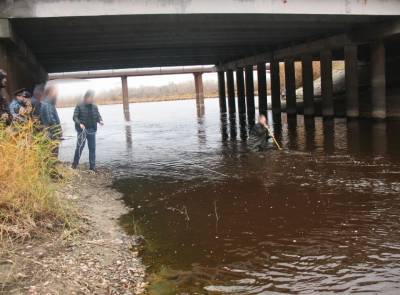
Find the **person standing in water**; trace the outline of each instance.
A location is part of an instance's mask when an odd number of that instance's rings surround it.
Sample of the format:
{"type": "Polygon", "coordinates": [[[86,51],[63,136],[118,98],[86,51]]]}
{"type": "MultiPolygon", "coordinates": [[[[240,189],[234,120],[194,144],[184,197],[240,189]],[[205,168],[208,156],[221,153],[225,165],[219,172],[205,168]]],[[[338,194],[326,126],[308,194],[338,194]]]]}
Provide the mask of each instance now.
{"type": "Polygon", "coordinates": [[[97,124],[104,125],[103,121],[98,109],[97,105],[94,104],[94,93],[91,89],[85,93],[82,104],[77,105],[74,111],[73,119],[75,123],[75,128],[77,132],[77,143],[74,157],[72,167],[74,169],[76,169],[79,163],[80,158],[85,145],[87,139],[88,144],[89,154],[89,160],[90,170],[96,172],[96,140],[97,124]]]}
{"type": "Polygon", "coordinates": [[[262,151],[266,149],[269,137],[267,125],[267,120],[265,115],[261,114],[258,119],[258,121],[253,127],[250,131],[249,135],[249,139],[248,143],[250,148],[255,151],[262,151]]]}

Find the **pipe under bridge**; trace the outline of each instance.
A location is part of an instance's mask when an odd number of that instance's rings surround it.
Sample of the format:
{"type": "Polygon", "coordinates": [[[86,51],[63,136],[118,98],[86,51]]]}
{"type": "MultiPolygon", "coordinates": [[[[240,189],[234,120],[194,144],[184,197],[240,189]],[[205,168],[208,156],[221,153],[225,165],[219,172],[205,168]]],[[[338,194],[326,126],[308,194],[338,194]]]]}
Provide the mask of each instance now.
{"type": "MultiPolygon", "coordinates": [[[[247,1],[229,0],[214,1],[208,0],[148,0],[144,1],[62,0],[9,0],[0,2],[0,67],[9,73],[9,91],[21,87],[28,87],[48,79],[48,73],[133,68],[205,65],[215,65],[218,71],[221,112],[229,112],[232,117],[237,113],[248,116],[249,122],[254,122],[255,113],[253,68],[257,66],[259,113],[267,112],[267,94],[270,87],[273,114],[278,115],[284,110],[289,114],[337,116],[337,101],[333,92],[332,61],[341,60],[345,62],[345,82],[344,115],[350,118],[366,117],[380,119],[391,117],[400,118],[400,2],[396,0],[251,0],[247,1]],[[321,69],[321,112],[316,106],[313,78],[313,62],[319,62],[321,69]],[[302,108],[298,109],[297,84],[295,65],[301,63],[302,108]],[[266,66],[270,66],[271,84],[267,85],[265,72],[266,66]],[[282,95],[283,89],[285,93],[284,101],[282,95]]],[[[199,77],[196,83],[197,93],[203,92],[199,77]]],[[[128,88],[123,78],[123,90],[128,88]]]]}

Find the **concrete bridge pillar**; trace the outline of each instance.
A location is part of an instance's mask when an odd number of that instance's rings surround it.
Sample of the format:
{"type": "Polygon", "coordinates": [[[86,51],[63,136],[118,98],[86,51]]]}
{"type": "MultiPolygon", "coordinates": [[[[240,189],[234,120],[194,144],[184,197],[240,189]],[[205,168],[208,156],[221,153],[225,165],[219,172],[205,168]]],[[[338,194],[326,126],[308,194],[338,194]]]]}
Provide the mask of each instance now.
{"type": "Polygon", "coordinates": [[[202,77],[203,73],[194,73],[195,88],[196,94],[196,104],[199,115],[200,114],[204,113],[204,92],[203,81],[202,77]]]}
{"type": "Polygon", "coordinates": [[[294,60],[292,59],[289,59],[285,60],[285,77],[286,99],[286,111],[287,115],[293,115],[297,113],[296,100],[296,92],[295,73],[295,69],[294,60]]]}
{"type": "Polygon", "coordinates": [[[122,97],[123,107],[124,117],[126,121],[130,121],[130,115],[129,104],[129,100],[128,85],[127,76],[123,76],[122,78],[121,76],[122,88],[122,97]]]}
{"type": "Polygon", "coordinates": [[[333,87],[332,66],[332,53],[330,49],[325,49],[320,52],[320,60],[321,80],[321,84],[322,106],[322,115],[325,117],[334,117],[333,91],[333,87]]]}
{"type": "Polygon", "coordinates": [[[268,106],[267,99],[267,90],[266,69],[266,65],[264,61],[263,63],[259,63],[257,66],[258,88],[259,111],[259,114],[267,115],[267,110],[268,106]]]}
{"type": "Polygon", "coordinates": [[[245,80],[246,94],[247,114],[248,122],[250,126],[254,125],[255,119],[255,112],[254,93],[254,89],[253,70],[253,66],[251,65],[245,67],[245,80]]]}
{"type": "Polygon", "coordinates": [[[245,92],[244,73],[243,68],[238,68],[236,71],[237,94],[238,100],[238,106],[239,116],[242,117],[246,116],[246,103],[245,92]]]}
{"type": "Polygon", "coordinates": [[[8,19],[0,19],[0,68],[6,71],[8,75],[8,87],[7,92],[11,93],[20,88],[26,88],[32,91],[35,84],[45,83],[48,77],[47,73],[37,60],[35,56],[30,49],[21,38],[18,37],[14,31],[12,26],[8,19]]]}
{"type": "Polygon", "coordinates": [[[313,74],[312,55],[310,54],[305,54],[302,58],[302,68],[303,90],[303,95],[304,115],[307,116],[313,116],[314,114],[314,91],[313,78],[313,74]]]}
{"type": "Polygon", "coordinates": [[[372,43],[370,47],[371,53],[370,59],[371,67],[371,112],[372,118],[379,119],[386,119],[386,88],[385,49],[383,41],[379,40],[378,42],[372,43]]]}
{"type": "Polygon", "coordinates": [[[344,46],[345,68],[345,76],[346,98],[346,113],[347,117],[351,118],[355,118],[359,116],[359,96],[358,61],[358,50],[357,45],[352,44],[344,46]]]}
{"type": "Polygon", "coordinates": [[[281,112],[281,97],[280,82],[280,78],[279,61],[277,60],[273,60],[270,64],[271,85],[271,93],[272,111],[274,115],[282,113],[281,112]]]}
{"type": "Polygon", "coordinates": [[[234,79],[233,70],[227,70],[227,74],[226,72],[227,77],[227,81],[228,101],[228,110],[230,115],[234,115],[236,113],[235,94],[234,79]]]}
{"type": "Polygon", "coordinates": [[[225,80],[225,75],[224,71],[218,71],[218,84],[219,98],[220,112],[222,113],[226,113],[227,109],[226,104],[226,99],[225,80]]]}

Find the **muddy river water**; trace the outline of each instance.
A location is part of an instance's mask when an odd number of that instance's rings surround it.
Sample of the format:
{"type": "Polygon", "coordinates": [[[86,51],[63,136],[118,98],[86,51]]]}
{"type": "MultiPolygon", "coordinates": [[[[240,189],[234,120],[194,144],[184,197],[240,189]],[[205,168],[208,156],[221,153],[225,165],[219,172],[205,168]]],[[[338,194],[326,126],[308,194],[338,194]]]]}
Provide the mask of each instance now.
{"type": "MultiPolygon", "coordinates": [[[[274,131],[285,150],[279,151],[272,146],[264,153],[249,153],[243,138],[246,132],[245,126],[230,124],[220,118],[217,99],[206,100],[205,114],[197,114],[195,101],[157,102],[131,105],[132,123],[124,124],[121,105],[100,106],[106,126],[99,129],[97,139],[98,165],[112,169],[115,179],[115,188],[122,192],[131,213],[120,217],[121,225],[130,233],[143,236],[143,260],[148,267],[151,294],[267,294],[290,293],[308,294],[317,293],[373,293],[400,294],[400,122],[347,121],[343,119],[324,121],[320,118],[305,120],[302,116],[289,120],[282,114],[282,123],[273,125],[274,131]]],[[[72,120],[72,108],[59,110],[67,139],[62,144],[61,159],[71,161],[75,143],[72,120]]],[[[81,161],[87,163],[87,149],[81,161]]]]}

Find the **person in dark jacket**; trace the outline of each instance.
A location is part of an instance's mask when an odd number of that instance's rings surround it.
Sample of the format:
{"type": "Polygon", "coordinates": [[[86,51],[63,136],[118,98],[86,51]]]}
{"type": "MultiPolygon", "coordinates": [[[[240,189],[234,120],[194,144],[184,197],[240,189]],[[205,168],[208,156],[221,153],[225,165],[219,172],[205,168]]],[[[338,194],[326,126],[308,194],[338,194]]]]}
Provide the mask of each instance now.
{"type": "Polygon", "coordinates": [[[7,76],[6,72],[1,69],[0,70],[0,124],[4,124],[7,126],[11,124],[12,120],[12,116],[10,112],[7,100],[3,95],[4,90],[7,86],[7,76]]]}
{"type": "Polygon", "coordinates": [[[61,125],[58,113],[56,107],[58,92],[57,88],[52,85],[46,87],[44,94],[44,99],[41,104],[40,111],[40,121],[43,127],[46,128],[49,138],[53,140],[60,140],[62,136],[62,132],[61,125]]]}
{"type": "Polygon", "coordinates": [[[40,119],[40,110],[42,102],[44,95],[44,84],[39,84],[35,86],[33,91],[33,95],[31,99],[32,109],[33,107],[32,115],[33,119],[37,121],[41,120],[40,119]]]}
{"type": "Polygon", "coordinates": [[[80,158],[85,145],[86,141],[88,142],[89,154],[89,160],[90,170],[95,171],[96,167],[95,165],[96,157],[96,140],[97,124],[103,125],[103,121],[97,107],[94,103],[94,92],[90,90],[85,93],[82,104],[77,105],[74,111],[73,119],[75,123],[75,128],[77,132],[77,143],[74,157],[72,167],[74,169],[76,169],[79,163],[80,158]]]}
{"type": "Polygon", "coordinates": [[[30,94],[25,88],[23,88],[14,92],[15,97],[14,98],[11,102],[9,107],[14,121],[19,123],[23,123],[28,122],[31,116],[32,108],[30,100],[31,95],[30,94]]]}
{"type": "Polygon", "coordinates": [[[269,137],[267,126],[267,121],[266,116],[261,114],[259,117],[258,122],[253,127],[250,131],[249,138],[248,143],[249,141],[249,146],[252,150],[257,151],[262,151],[266,149],[269,137]]]}

